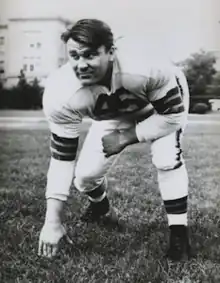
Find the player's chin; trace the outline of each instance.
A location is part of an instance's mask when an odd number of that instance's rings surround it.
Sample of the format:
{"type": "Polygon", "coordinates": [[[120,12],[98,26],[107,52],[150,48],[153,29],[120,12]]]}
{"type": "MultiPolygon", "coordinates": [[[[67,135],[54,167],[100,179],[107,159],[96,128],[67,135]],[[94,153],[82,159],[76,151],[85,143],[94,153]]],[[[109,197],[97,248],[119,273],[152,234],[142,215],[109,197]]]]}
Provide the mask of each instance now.
{"type": "Polygon", "coordinates": [[[96,78],[90,77],[88,78],[80,78],[80,81],[83,86],[88,86],[92,85],[97,84],[98,80],[96,78]]]}

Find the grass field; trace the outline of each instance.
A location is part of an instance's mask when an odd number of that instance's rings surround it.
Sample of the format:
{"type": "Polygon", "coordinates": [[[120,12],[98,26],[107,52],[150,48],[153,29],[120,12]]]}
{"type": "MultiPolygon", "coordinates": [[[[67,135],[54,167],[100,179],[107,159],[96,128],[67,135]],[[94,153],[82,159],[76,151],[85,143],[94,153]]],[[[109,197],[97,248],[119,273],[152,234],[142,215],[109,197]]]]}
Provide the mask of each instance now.
{"type": "Polygon", "coordinates": [[[14,282],[21,283],[32,282],[121,283],[152,283],[157,282],[180,283],[220,282],[220,159],[220,132],[216,133],[215,129],[204,134],[202,127],[198,132],[189,131],[184,142],[185,156],[189,172],[190,184],[189,206],[190,232],[193,245],[196,256],[188,262],[174,263],[168,261],[164,258],[168,237],[168,229],[164,210],[157,187],[155,170],[151,164],[149,152],[149,144],[134,145],[125,151],[109,176],[110,183],[109,194],[113,204],[123,212],[127,220],[125,228],[121,230],[100,227],[95,224],[86,225],[80,222],[79,218],[87,201],[85,197],[73,190],[66,209],[65,220],[69,233],[74,241],[74,246],[70,248],[64,244],[56,260],[43,259],[37,256],[38,235],[44,220],[45,207],[44,190],[49,159],[49,135],[47,130],[0,130],[0,267],[0,283],[14,282]]]}

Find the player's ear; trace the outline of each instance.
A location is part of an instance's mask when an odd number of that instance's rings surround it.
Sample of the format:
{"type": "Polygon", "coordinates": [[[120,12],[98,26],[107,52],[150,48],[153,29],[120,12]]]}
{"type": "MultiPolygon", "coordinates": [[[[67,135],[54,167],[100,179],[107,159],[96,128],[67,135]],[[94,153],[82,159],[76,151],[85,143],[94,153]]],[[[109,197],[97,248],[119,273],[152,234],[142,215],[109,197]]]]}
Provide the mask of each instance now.
{"type": "Polygon", "coordinates": [[[110,60],[113,61],[115,53],[115,48],[116,50],[115,46],[112,46],[109,51],[110,56],[110,60]]]}

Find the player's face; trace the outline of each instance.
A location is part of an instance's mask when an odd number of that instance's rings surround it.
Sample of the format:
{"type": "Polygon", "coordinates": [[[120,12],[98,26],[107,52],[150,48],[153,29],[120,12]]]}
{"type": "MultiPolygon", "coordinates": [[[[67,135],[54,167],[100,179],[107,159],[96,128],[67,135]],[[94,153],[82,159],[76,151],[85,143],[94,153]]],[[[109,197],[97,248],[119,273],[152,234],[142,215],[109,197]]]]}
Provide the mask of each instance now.
{"type": "Polygon", "coordinates": [[[113,60],[113,50],[106,51],[106,47],[102,46],[94,50],[71,39],[69,39],[67,43],[67,49],[68,53],[69,61],[77,77],[81,82],[84,86],[90,85],[97,84],[102,81],[102,80],[106,74],[111,61],[113,60]]]}

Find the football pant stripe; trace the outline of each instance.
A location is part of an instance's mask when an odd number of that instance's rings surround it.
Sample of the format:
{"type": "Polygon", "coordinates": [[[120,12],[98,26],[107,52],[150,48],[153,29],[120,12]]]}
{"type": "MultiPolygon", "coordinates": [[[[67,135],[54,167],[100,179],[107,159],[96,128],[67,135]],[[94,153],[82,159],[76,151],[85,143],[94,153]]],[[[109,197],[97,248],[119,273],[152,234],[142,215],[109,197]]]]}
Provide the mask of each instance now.
{"type": "Polygon", "coordinates": [[[182,129],[181,129],[177,131],[176,134],[176,140],[177,144],[176,142],[176,147],[179,151],[177,154],[176,160],[180,162],[181,160],[182,155],[182,151],[180,141],[180,136],[182,132],[182,129]]]}

